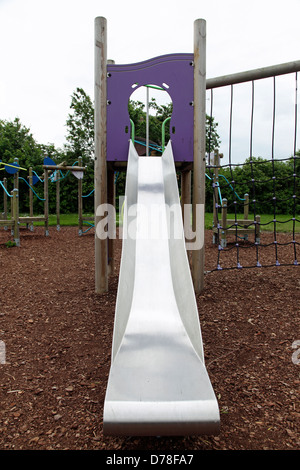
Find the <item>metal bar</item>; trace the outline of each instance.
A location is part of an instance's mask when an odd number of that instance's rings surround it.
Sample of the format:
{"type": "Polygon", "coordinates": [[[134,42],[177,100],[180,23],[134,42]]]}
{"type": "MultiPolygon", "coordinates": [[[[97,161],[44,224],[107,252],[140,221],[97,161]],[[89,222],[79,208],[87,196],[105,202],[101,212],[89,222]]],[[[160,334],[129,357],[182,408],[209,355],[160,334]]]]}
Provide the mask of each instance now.
{"type": "Polygon", "coordinates": [[[295,61],[262,68],[252,70],[229,75],[220,76],[215,78],[207,79],[206,84],[206,89],[211,89],[240,83],[267,78],[270,78],[275,76],[287,74],[295,72],[300,71],[300,59],[299,61],[295,61]]]}
{"type": "Polygon", "coordinates": [[[4,165],[9,167],[16,168],[19,170],[22,170],[27,171],[27,169],[22,167],[10,164],[0,161],[0,165],[4,165]]]}

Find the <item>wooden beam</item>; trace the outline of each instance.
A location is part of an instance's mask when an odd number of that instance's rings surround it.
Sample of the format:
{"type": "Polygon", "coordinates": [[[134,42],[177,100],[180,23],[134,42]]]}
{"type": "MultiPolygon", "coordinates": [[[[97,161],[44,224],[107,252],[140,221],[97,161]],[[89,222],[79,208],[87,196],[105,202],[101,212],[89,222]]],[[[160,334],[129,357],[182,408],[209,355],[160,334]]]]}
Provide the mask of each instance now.
{"type": "Polygon", "coordinates": [[[68,166],[50,165],[43,165],[43,168],[47,170],[55,170],[59,169],[62,170],[79,171],[85,171],[86,169],[85,167],[75,166],[68,166]]]}
{"type": "Polygon", "coordinates": [[[98,236],[97,227],[102,218],[97,212],[99,207],[107,203],[107,164],[106,160],[107,138],[106,124],[107,124],[106,112],[107,102],[107,22],[104,17],[97,17],[95,20],[95,78],[94,92],[95,112],[94,118],[95,150],[94,171],[95,217],[95,292],[100,294],[108,291],[108,255],[107,238],[98,236]]]}
{"type": "Polygon", "coordinates": [[[192,275],[195,293],[200,293],[204,287],[204,233],[205,221],[204,217],[205,213],[205,173],[206,159],[205,155],[206,151],[206,61],[206,20],[199,19],[194,22],[194,161],[193,184],[193,231],[195,234],[196,228],[196,215],[197,205],[203,206],[201,212],[202,217],[201,226],[202,234],[196,234],[203,237],[203,244],[201,248],[192,250],[192,275]]]}

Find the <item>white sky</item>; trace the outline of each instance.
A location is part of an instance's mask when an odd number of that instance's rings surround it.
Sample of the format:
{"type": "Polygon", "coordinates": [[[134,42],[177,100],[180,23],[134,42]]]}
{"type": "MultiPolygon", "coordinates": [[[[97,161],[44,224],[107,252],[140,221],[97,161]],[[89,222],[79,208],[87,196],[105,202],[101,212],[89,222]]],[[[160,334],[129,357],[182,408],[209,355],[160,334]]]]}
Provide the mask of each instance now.
{"type": "MultiPolygon", "coordinates": [[[[65,124],[70,108],[71,96],[76,87],[81,87],[94,99],[94,17],[106,16],[108,24],[108,57],[118,63],[128,63],[137,62],[168,53],[193,52],[193,24],[195,19],[204,18],[207,23],[207,78],[238,72],[300,59],[299,48],[299,34],[300,0],[253,0],[249,2],[238,0],[153,0],[146,2],[135,0],[0,0],[0,119],[13,120],[16,116],[29,128],[39,143],[53,143],[59,147],[65,142],[66,129],[65,124]]],[[[277,132],[275,141],[278,156],[288,156],[293,151],[295,78],[278,81],[278,117],[276,123],[277,132]]],[[[250,89],[248,84],[236,88],[234,107],[232,152],[234,158],[243,160],[249,155],[250,89]]],[[[271,152],[272,81],[267,86],[259,84],[256,93],[257,108],[255,112],[256,124],[254,128],[254,155],[271,152]]],[[[222,140],[221,151],[228,155],[229,88],[214,93],[215,114],[222,140]]],[[[207,99],[207,112],[211,102],[207,99]]]]}

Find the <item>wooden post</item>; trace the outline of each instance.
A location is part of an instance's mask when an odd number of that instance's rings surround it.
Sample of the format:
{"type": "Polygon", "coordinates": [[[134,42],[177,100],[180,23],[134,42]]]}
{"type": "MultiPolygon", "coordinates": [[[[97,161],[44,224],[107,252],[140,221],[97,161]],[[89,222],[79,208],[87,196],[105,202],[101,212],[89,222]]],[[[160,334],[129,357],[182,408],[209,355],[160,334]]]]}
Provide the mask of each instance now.
{"type": "MultiPolygon", "coordinates": [[[[7,188],[7,178],[4,178],[3,183],[5,189],[4,192],[4,218],[6,221],[8,217],[7,204],[7,192],[6,194],[7,188]]],[[[7,226],[6,227],[5,225],[4,230],[7,230],[7,226]]]]}
{"type": "Polygon", "coordinates": [[[227,200],[225,197],[222,201],[222,230],[221,241],[221,245],[223,248],[227,246],[227,229],[226,231],[227,225],[227,200]]]}
{"type": "Polygon", "coordinates": [[[200,293],[204,287],[204,247],[205,207],[205,171],[206,161],[205,157],[206,147],[206,56],[206,20],[199,19],[194,22],[194,162],[193,185],[193,230],[195,233],[196,227],[196,209],[197,205],[203,205],[202,218],[201,223],[202,229],[203,245],[200,249],[192,250],[192,275],[195,293],[200,293]]]}
{"type": "Polygon", "coordinates": [[[97,227],[102,218],[97,212],[100,206],[107,203],[107,172],[106,151],[107,133],[106,128],[107,86],[106,82],[107,78],[107,22],[105,17],[97,17],[95,20],[95,89],[94,93],[95,111],[94,119],[95,141],[94,185],[95,191],[94,207],[95,215],[95,291],[100,294],[108,291],[108,256],[107,239],[104,237],[99,238],[97,231],[97,227]]]}
{"type": "MultiPolygon", "coordinates": [[[[14,189],[18,189],[19,191],[19,172],[18,170],[15,174],[14,172],[14,189]]],[[[15,158],[14,161],[15,164],[18,164],[18,158],[15,158]]]]}
{"type": "Polygon", "coordinates": [[[48,236],[49,234],[49,210],[48,191],[48,170],[46,169],[44,169],[44,207],[45,227],[45,235],[48,236]]]}
{"type": "Polygon", "coordinates": [[[187,204],[191,204],[191,170],[187,170],[189,171],[182,171],[181,176],[181,207],[182,211],[183,223],[185,222],[184,217],[184,206],[187,204]]]}
{"type": "Polygon", "coordinates": [[[247,220],[249,215],[249,194],[245,194],[244,197],[245,201],[244,202],[244,220],[247,220]]]}
{"type": "MultiPolygon", "coordinates": [[[[82,178],[79,178],[78,181],[78,224],[79,224],[78,228],[79,232],[78,231],[79,235],[82,235],[83,227],[83,209],[82,190],[82,185],[83,181],[82,178]]],[[[81,167],[82,165],[82,157],[79,157],[78,162],[78,166],[81,167]]]]}
{"type": "Polygon", "coordinates": [[[256,223],[255,228],[255,242],[260,243],[260,219],[261,221],[260,215],[257,215],[255,218],[256,223]]]}
{"type": "Polygon", "coordinates": [[[33,182],[32,167],[30,167],[29,170],[29,174],[28,178],[30,187],[29,190],[29,213],[30,217],[33,217],[33,194],[31,188],[33,186],[33,182]]]}
{"type": "Polygon", "coordinates": [[[20,246],[19,224],[19,190],[15,188],[12,192],[13,194],[13,211],[14,223],[13,227],[14,235],[14,240],[16,244],[16,246],[20,246]]]}
{"type": "MultiPolygon", "coordinates": [[[[14,218],[14,206],[13,189],[10,194],[11,194],[10,202],[11,210],[11,220],[15,219],[14,218]]],[[[11,226],[11,233],[13,236],[14,232],[14,228],[12,224],[11,226]]]]}
{"type": "Polygon", "coordinates": [[[57,231],[61,230],[60,229],[60,180],[58,170],[56,170],[56,175],[55,173],[56,179],[56,216],[57,222],[56,227],[57,225],[57,231]]]}
{"type": "MultiPolygon", "coordinates": [[[[29,184],[29,213],[30,217],[33,217],[33,193],[31,187],[32,189],[33,183],[33,176],[32,167],[30,167],[29,170],[29,174],[28,178],[29,184]]],[[[30,230],[33,231],[33,222],[31,219],[31,223],[30,230]]]]}
{"type": "MultiPolygon", "coordinates": [[[[13,197],[11,202],[12,206],[12,218],[14,218],[15,224],[14,222],[14,226],[12,226],[12,230],[14,234],[14,240],[16,237],[16,229],[19,229],[19,226],[16,225],[16,219],[18,223],[19,213],[19,171],[18,171],[13,175],[14,181],[14,188],[12,192],[11,193],[13,197]],[[16,188],[17,192],[15,195],[15,199],[14,196],[14,192],[13,192],[16,188]],[[16,210],[17,208],[17,212],[16,214],[16,210]]],[[[14,158],[14,164],[18,164],[18,158],[14,158]]]]}

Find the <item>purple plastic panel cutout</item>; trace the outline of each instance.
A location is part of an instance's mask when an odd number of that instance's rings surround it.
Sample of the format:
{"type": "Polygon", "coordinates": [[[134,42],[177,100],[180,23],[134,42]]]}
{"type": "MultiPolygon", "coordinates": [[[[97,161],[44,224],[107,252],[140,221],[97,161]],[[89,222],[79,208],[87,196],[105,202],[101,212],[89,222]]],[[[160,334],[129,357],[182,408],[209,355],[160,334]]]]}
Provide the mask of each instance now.
{"type": "Polygon", "coordinates": [[[108,64],[107,69],[108,74],[107,85],[107,161],[127,161],[128,155],[128,146],[131,128],[128,110],[128,104],[131,94],[139,87],[145,85],[155,85],[165,89],[170,95],[173,105],[173,112],[169,125],[174,157],[175,162],[193,162],[193,85],[194,81],[193,54],[186,54],[182,53],[160,56],[143,62],[125,65],[108,64]],[[139,86],[134,87],[135,83],[139,86]]]}

